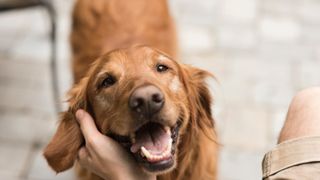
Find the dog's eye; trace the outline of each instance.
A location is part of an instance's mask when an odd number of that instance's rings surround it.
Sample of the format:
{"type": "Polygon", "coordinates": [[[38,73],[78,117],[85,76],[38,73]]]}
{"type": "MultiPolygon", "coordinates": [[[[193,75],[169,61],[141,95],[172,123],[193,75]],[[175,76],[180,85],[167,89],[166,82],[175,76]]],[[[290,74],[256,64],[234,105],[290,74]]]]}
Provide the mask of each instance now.
{"type": "Polygon", "coordinates": [[[158,72],[164,72],[168,70],[169,69],[166,65],[160,64],[158,64],[156,68],[158,72]]]}
{"type": "Polygon", "coordinates": [[[115,84],[116,81],[114,77],[109,75],[110,76],[108,76],[104,79],[100,85],[100,88],[106,88],[112,86],[114,84],[115,84]]]}

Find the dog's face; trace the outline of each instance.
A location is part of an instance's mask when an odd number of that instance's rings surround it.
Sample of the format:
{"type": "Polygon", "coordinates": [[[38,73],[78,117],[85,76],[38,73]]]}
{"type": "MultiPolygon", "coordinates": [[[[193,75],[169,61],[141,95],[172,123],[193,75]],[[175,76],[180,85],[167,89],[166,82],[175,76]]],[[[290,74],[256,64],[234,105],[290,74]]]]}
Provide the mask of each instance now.
{"type": "Polygon", "coordinates": [[[185,132],[189,124],[196,124],[200,122],[191,122],[192,116],[199,116],[195,118],[204,118],[200,116],[209,116],[207,119],[211,120],[210,103],[210,97],[202,79],[207,75],[207,72],[184,65],[180,64],[158,51],[147,47],[135,47],[127,49],[114,51],[99,58],[91,68],[87,76],[77,85],[71,91],[70,107],[68,112],[63,115],[62,121],[55,136],[45,151],[45,155],[50,165],[57,171],[61,171],[71,167],[77,153],[77,149],[81,146],[83,140],[80,132],[74,119],[74,114],[77,109],[82,108],[87,110],[94,117],[97,126],[101,133],[108,135],[120,143],[131,152],[139,164],[148,172],[159,174],[174,168],[177,160],[178,146],[181,137],[185,132]],[[68,138],[58,139],[64,136],[71,136],[62,131],[67,131],[72,129],[73,133],[72,139],[80,138],[69,147],[65,146],[60,149],[56,146],[62,146],[68,138]]]}
{"type": "Polygon", "coordinates": [[[187,113],[187,105],[186,92],[183,87],[183,82],[179,74],[181,70],[179,66],[176,62],[154,50],[145,48],[137,48],[120,51],[116,51],[106,56],[101,57],[95,70],[89,81],[87,90],[90,104],[97,124],[101,132],[112,137],[121,143],[126,145],[145,169],[151,172],[157,172],[166,170],[174,166],[175,162],[175,149],[178,139],[177,133],[180,125],[187,113]]]}

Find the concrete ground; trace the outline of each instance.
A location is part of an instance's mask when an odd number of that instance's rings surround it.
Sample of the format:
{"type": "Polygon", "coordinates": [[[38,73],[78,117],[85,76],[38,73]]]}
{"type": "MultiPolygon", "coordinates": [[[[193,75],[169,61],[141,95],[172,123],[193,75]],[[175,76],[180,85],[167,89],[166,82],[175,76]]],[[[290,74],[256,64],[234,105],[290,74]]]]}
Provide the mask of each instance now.
{"type": "MultiPolygon", "coordinates": [[[[208,70],[216,75],[219,83],[209,80],[215,100],[214,110],[221,143],[221,150],[219,168],[219,180],[252,180],[261,178],[261,161],[265,152],[275,144],[291,99],[296,92],[304,88],[320,84],[320,1],[316,0],[204,0],[198,2],[191,0],[171,0],[170,5],[178,27],[182,61],[208,70]]],[[[54,112],[49,69],[49,56],[50,52],[48,40],[49,25],[46,12],[38,8],[27,10],[17,11],[0,14],[0,170],[0,179],[9,180],[27,180],[71,179],[73,175],[72,171],[56,175],[47,165],[41,154],[42,148],[48,141],[55,129],[57,117],[54,112]]],[[[70,57],[68,39],[72,1],[54,0],[58,13],[59,35],[58,51],[60,84],[62,97],[69,88],[71,80],[69,68],[69,61],[70,57]]]]}

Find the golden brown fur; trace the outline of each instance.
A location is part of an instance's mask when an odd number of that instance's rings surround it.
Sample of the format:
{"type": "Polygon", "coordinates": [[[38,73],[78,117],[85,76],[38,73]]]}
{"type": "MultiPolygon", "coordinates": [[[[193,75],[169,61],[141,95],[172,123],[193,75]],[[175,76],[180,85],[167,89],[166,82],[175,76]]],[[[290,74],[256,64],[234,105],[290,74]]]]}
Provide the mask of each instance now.
{"type": "MultiPolygon", "coordinates": [[[[95,119],[98,128],[103,134],[111,131],[123,135],[127,135],[135,122],[128,113],[127,104],[128,97],[134,88],[142,84],[151,83],[160,88],[166,96],[166,105],[161,115],[168,119],[168,124],[176,123],[178,116],[182,116],[183,125],[181,129],[177,155],[177,167],[170,172],[157,177],[162,180],[181,180],[216,179],[217,144],[212,116],[210,108],[211,104],[211,97],[205,82],[205,77],[210,76],[208,72],[176,62],[160,51],[162,51],[176,58],[176,43],[174,26],[168,11],[166,0],[138,0],[134,1],[118,0],[77,0],[74,12],[74,22],[72,31],[73,67],[76,84],[69,93],[69,109],[62,114],[60,123],[57,132],[43,153],[49,164],[57,173],[71,168],[76,160],[78,149],[85,143],[75,119],[75,111],[80,108],[87,110],[95,119]],[[116,86],[100,92],[96,87],[104,76],[105,72],[111,72],[117,77],[122,78],[116,86]],[[152,69],[165,56],[164,62],[172,69],[166,74],[159,74],[152,69]],[[178,90],[170,89],[174,79],[178,79],[178,90]],[[161,50],[140,46],[130,47],[135,44],[146,44],[161,50]],[[106,54],[105,53],[115,49],[122,49],[106,54]],[[88,65],[94,62],[90,69],[88,65]],[[167,109],[174,109],[171,113],[167,109]]],[[[76,164],[79,178],[85,180],[101,179],[76,164]]]]}
{"type": "Polygon", "coordinates": [[[98,57],[102,54],[110,51],[116,49],[129,47],[138,44],[143,44],[155,47],[165,52],[171,56],[176,57],[176,46],[175,27],[168,10],[166,0],[136,0],[132,1],[126,0],[77,0],[74,10],[73,17],[73,24],[71,37],[71,41],[73,53],[73,71],[76,83],[84,76],[88,69],[88,65],[90,64],[98,57]]]}

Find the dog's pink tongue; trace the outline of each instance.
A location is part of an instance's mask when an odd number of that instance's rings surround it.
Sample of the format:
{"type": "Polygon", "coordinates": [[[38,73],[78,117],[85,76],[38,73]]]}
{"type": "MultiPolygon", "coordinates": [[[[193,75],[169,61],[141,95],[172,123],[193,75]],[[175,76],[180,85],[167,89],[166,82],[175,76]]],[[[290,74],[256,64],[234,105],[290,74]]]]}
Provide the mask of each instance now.
{"type": "Polygon", "coordinates": [[[141,128],[136,134],[136,142],[132,144],[131,148],[131,152],[136,153],[143,146],[152,154],[156,155],[157,154],[161,154],[166,148],[168,146],[169,138],[171,138],[169,134],[166,133],[163,127],[159,124],[157,124],[153,123],[141,128]]]}

